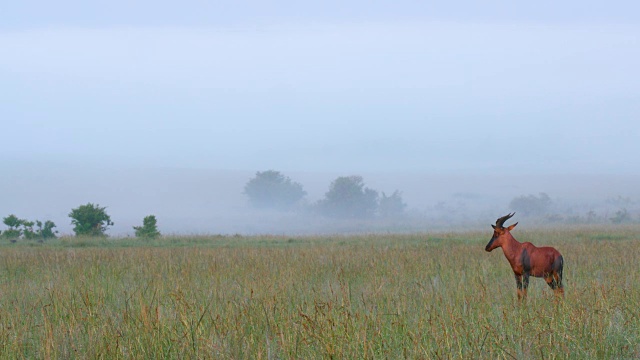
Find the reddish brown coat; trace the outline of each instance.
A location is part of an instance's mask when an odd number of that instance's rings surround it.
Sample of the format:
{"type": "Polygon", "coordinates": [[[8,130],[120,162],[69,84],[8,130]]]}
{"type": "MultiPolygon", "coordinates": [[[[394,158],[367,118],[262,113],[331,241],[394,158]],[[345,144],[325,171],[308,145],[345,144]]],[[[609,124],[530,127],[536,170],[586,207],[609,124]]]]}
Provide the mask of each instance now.
{"type": "Polygon", "coordinates": [[[542,277],[557,295],[563,296],[564,292],[562,281],[562,274],[564,262],[561,254],[554,247],[537,247],[528,242],[520,243],[509,233],[518,224],[516,223],[506,228],[503,227],[504,222],[515,214],[509,214],[500,218],[496,221],[496,225],[492,225],[494,232],[492,238],[484,249],[489,252],[496,248],[501,247],[505,256],[509,262],[516,278],[518,298],[520,299],[526,297],[527,289],[529,280],[529,276],[542,277]]]}

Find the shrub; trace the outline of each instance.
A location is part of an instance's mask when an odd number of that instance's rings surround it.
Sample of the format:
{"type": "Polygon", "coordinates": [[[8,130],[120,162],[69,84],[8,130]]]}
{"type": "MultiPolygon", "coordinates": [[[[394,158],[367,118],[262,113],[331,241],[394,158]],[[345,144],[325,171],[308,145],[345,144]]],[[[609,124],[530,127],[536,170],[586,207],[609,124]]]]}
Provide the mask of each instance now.
{"type": "Polygon", "coordinates": [[[114,225],[106,211],[106,207],[101,207],[88,202],[86,205],[82,205],[72,210],[68,216],[72,219],[72,223],[74,226],[73,230],[77,236],[106,236],[105,233],[108,227],[114,225]]]}
{"type": "Polygon", "coordinates": [[[45,240],[51,238],[56,238],[57,231],[52,230],[56,227],[54,222],[48,220],[43,224],[41,221],[37,220],[35,222],[24,219],[20,219],[13,214],[3,218],[3,223],[10,228],[1,233],[0,237],[11,240],[15,240],[22,238],[31,240],[36,239],[45,240]],[[34,225],[37,225],[37,229],[34,230],[34,225]]]}
{"type": "Polygon", "coordinates": [[[1,233],[3,239],[15,240],[21,237],[22,233],[20,226],[22,225],[23,221],[13,214],[3,218],[3,223],[10,228],[1,233]]]}
{"type": "Polygon", "coordinates": [[[157,221],[155,215],[148,215],[143,220],[143,226],[134,226],[133,228],[135,231],[135,236],[140,238],[149,239],[153,239],[158,237],[161,235],[157,228],[157,221]]]}

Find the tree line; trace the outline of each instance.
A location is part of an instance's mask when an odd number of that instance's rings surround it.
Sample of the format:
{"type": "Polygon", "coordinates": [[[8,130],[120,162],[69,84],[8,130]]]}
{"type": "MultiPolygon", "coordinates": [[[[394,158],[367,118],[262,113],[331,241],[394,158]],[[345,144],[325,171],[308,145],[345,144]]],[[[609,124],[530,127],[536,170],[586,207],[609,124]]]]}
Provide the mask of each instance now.
{"type": "MultiPolygon", "coordinates": [[[[259,172],[245,184],[243,193],[247,196],[251,205],[257,208],[288,210],[304,207],[330,217],[351,218],[394,217],[402,215],[406,206],[398,189],[388,196],[365,186],[363,178],[356,175],[336,178],[331,184],[323,199],[309,206],[303,203],[306,192],[301,184],[292,180],[278,171],[268,170],[259,172]]],[[[71,210],[69,215],[75,236],[103,237],[110,226],[115,225],[105,208],[98,204],[88,203],[71,210]]],[[[0,238],[9,240],[13,242],[19,239],[43,241],[57,238],[56,224],[50,220],[45,221],[21,219],[13,214],[3,218],[3,223],[9,228],[0,232],[0,238]]],[[[161,236],[157,226],[157,218],[153,215],[144,217],[142,226],[134,226],[135,236],[140,238],[151,239],[161,236]]]]}
{"type": "MultiPolygon", "coordinates": [[[[362,177],[358,175],[339,177],[332,181],[322,199],[310,204],[305,201],[306,192],[301,184],[292,180],[278,171],[270,170],[256,173],[244,187],[244,193],[248,198],[250,204],[257,208],[266,208],[284,210],[298,210],[302,208],[328,217],[349,218],[399,217],[405,214],[406,205],[402,198],[401,192],[397,190],[390,195],[377,191],[366,186],[362,177]]],[[[586,222],[591,223],[596,221],[596,213],[592,210],[587,213],[585,218],[574,215],[565,218],[553,213],[554,202],[547,193],[542,192],[537,195],[523,195],[514,197],[507,206],[511,210],[525,216],[541,218],[551,221],[586,222]]],[[[635,221],[630,211],[623,207],[610,216],[606,215],[599,221],[608,221],[615,224],[627,223],[635,221]]],[[[613,201],[628,204],[631,200],[620,198],[613,201]]]]}
{"type": "Polygon", "coordinates": [[[248,181],[244,188],[244,192],[252,206],[263,209],[294,210],[301,207],[329,217],[350,218],[395,217],[403,215],[406,205],[403,200],[401,192],[397,190],[390,195],[377,191],[366,186],[362,176],[356,175],[339,177],[332,181],[323,199],[311,204],[305,203],[306,192],[301,184],[292,180],[278,171],[272,170],[258,171],[255,176],[248,181]]]}
{"type": "MultiPolygon", "coordinates": [[[[106,207],[99,206],[99,204],[87,203],[71,210],[68,215],[71,219],[71,224],[74,225],[73,230],[76,236],[81,236],[104,237],[109,226],[115,225],[106,211],[106,207]]],[[[43,241],[51,239],[57,238],[58,231],[54,230],[56,226],[54,222],[49,220],[42,222],[38,220],[34,221],[18,218],[16,215],[12,214],[3,218],[3,223],[9,228],[0,232],[0,238],[7,239],[14,243],[19,239],[43,241]]],[[[161,235],[157,228],[157,218],[153,215],[144,217],[142,226],[134,226],[135,234],[137,238],[150,239],[156,238],[161,235]]]]}
{"type": "MultiPolygon", "coordinates": [[[[301,184],[275,170],[259,171],[245,184],[243,194],[247,196],[250,205],[256,208],[295,211],[303,210],[334,218],[360,219],[375,218],[395,218],[403,216],[407,206],[402,197],[402,193],[397,189],[390,195],[367,187],[362,176],[356,175],[339,177],[333,180],[323,198],[313,203],[306,202],[307,193],[301,184]]],[[[71,210],[69,215],[75,236],[106,236],[107,229],[114,224],[105,208],[91,202],[71,210]]],[[[43,241],[57,237],[56,224],[50,220],[45,221],[21,219],[12,214],[2,219],[8,229],[0,230],[0,239],[7,239],[13,242],[19,239],[43,241]]],[[[537,195],[516,196],[509,204],[510,209],[526,216],[545,216],[549,219],[555,219],[549,212],[553,204],[552,199],[545,192],[537,195]]],[[[133,226],[136,238],[151,239],[161,236],[157,226],[157,219],[153,214],[144,217],[142,226],[133,226]]],[[[633,222],[632,215],[623,207],[608,220],[615,224],[633,222]]],[[[595,212],[590,211],[584,221],[592,223],[595,218],[595,212]]]]}

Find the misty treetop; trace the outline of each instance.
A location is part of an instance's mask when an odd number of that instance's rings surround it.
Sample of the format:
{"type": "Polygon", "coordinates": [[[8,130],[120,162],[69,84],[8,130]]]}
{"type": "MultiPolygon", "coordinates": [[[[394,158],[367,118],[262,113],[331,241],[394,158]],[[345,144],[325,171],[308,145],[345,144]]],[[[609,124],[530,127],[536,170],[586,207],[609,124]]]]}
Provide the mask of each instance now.
{"type": "MultiPolygon", "coordinates": [[[[311,205],[297,209],[308,209],[329,217],[352,218],[371,218],[376,216],[387,217],[397,217],[403,215],[406,205],[403,201],[401,192],[397,190],[388,197],[383,191],[381,199],[377,190],[366,187],[362,176],[354,175],[339,177],[332,181],[324,198],[311,205]]],[[[245,186],[243,193],[248,196],[250,204],[257,208],[266,208],[282,210],[289,210],[300,203],[307,193],[301,184],[292,180],[278,171],[269,170],[261,172],[257,172],[255,177],[251,178],[245,186]]]]}
{"type": "Polygon", "coordinates": [[[244,189],[244,194],[248,196],[250,204],[258,208],[268,208],[284,210],[290,209],[300,201],[306,194],[301,184],[293,181],[288,177],[283,175],[278,171],[268,170],[261,172],[257,172],[255,177],[249,180],[244,189]]]}
{"type": "Polygon", "coordinates": [[[609,219],[612,223],[616,224],[620,224],[627,223],[632,221],[632,218],[626,208],[622,208],[615,213],[614,216],[609,219]]]}
{"type": "Polygon", "coordinates": [[[402,198],[402,194],[399,190],[395,190],[389,197],[383,191],[381,198],[376,190],[366,187],[362,176],[355,175],[336,178],[330,185],[329,190],[325,195],[325,198],[317,202],[317,207],[320,212],[326,216],[345,218],[371,218],[375,217],[390,218],[396,218],[404,215],[406,206],[402,198]]]}
{"type": "Polygon", "coordinates": [[[378,204],[379,209],[379,213],[381,217],[391,218],[401,216],[404,212],[407,206],[402,199],[402,195],[400,191],[396,190],[389,197],[383,192],[378,204]]]}
{"type": "Polygon", "coordinates": [[[374,216],[378,206],[378,192],[365,186],[362,176],[354,175],[353,176],[339,177],[330,184],[329,191],[325,194],[325,198],[319,201],[318,206],[322,213],[328,216],[352,218],[365,218],[374,216]]]}
{"type": "Polygon", "coordinates": [[[540,193],[538,196],[534,195],[522,196],[517,197],[512,200],[509,205],[510,209],[519,213],[526,216],[538,216],[543,215],[548,212],[552,204],[552,201],[548,194],[544,193],[540,193]]]}

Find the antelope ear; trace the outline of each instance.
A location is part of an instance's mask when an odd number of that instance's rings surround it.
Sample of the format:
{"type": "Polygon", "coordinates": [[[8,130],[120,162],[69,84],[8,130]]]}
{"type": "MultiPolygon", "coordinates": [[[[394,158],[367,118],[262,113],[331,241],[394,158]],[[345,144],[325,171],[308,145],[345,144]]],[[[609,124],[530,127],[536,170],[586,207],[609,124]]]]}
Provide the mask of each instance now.
{"type": "Polygon", "coordinates": [[[493,225],[491,225],[493,229],[496,229],[496,226],[492,224],[493,225]]]}
{"type": "Polygon", "coordinates": [[[518,223],[519,222],[517,222],[513,224],[508,227],[507,230],[510,231],[514,228],[515,228],[518,223]]]}

